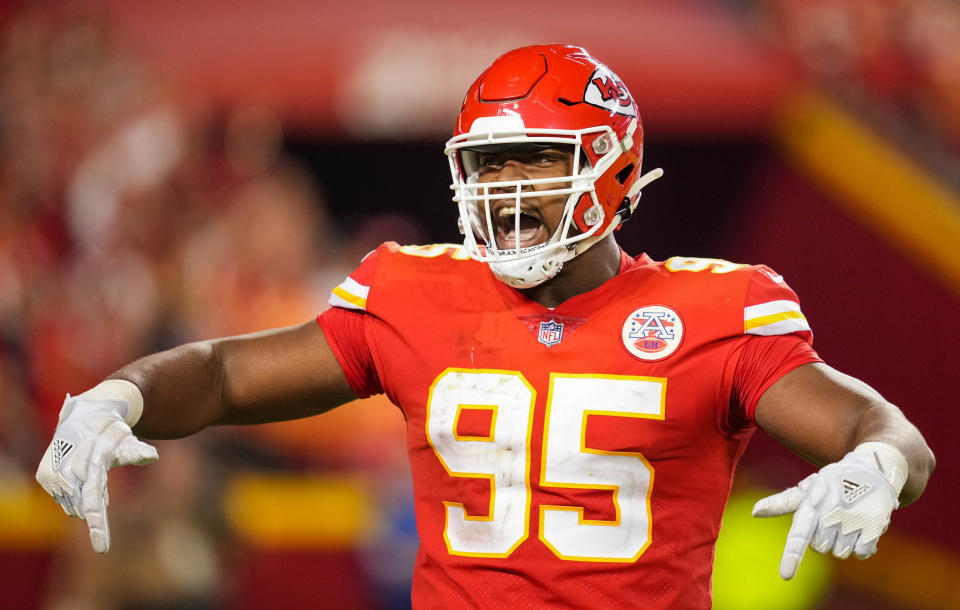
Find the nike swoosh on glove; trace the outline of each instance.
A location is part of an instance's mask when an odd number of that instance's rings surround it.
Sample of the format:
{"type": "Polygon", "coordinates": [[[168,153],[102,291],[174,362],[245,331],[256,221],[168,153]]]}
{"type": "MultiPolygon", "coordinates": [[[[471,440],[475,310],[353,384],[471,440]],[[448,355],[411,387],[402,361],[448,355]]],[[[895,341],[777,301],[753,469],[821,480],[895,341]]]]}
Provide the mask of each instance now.
{"type": "Polygon", "coordinates": [[[808,546],[818,553],[832,552],[837,558],[846,559],[851,553],[863,560],[876,552],[878,539],[887,529],[892,511],[899,506],[898,497],[906,480],[908,469],[907,462],[899,450],[886,443],[871,441],[859,445],[839,461],[828,465],[804,479],[796,486],[762,499],[755,504],[752,513],[754,517],[770,517],[794,513],[779,568],[780,576],[787,581],[794,576],[808,546]]]}
{"type": "Polygon", "coordinates": [[[100,553],[108,552],[110,545],[110,534],[107,513],[109,498],[107,487],[107,471],[115,466],[148,464],[159,459],[155,448],[138,440],[132,433],[131,426],[136,424],[142,410],[142,398],[133,383],[117,380],[108,380],[95,388],[76,397],[67,396],[61,411],[54,437],[42,458],[36,474],[37,481],[61,506],[68,515],[83,518],[87,523],[93,548],[100,553]],[[131,389],[120,384],[127,384],[134,389],[136,398],[132,398],[131,389]]]}

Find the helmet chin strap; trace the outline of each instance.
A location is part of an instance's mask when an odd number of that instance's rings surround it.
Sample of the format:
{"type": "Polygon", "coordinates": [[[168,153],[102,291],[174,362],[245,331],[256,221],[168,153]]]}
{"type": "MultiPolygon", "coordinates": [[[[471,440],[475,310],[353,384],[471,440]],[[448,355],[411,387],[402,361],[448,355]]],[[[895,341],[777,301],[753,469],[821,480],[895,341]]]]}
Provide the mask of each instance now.
{"type": "Polygon", "coordinates": [[[516,289],[525,289],[535,287],[556,276],[562,268],[565,261],[573,256],[566,256],[567,248],[554,244],[544,243],[542,252],[532,256],[517,260],[497,262],[489,262],[490,269],[498,279],[516,289]]]}

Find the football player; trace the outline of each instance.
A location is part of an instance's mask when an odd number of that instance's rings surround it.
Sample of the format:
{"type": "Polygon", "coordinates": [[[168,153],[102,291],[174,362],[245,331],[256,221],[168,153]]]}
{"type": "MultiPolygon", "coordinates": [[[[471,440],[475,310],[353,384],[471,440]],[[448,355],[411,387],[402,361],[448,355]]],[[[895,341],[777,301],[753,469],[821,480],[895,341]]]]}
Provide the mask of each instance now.
{"type": "Polygon", "coordinates": [[[709,607],[713,551],[737,461],[757,426],[820,468],[796,486],[756,503],[755,516],[794,515],[779,568],[782,578],[792,578],[807,547],[842,558],[872,555],[894,509],[919,497],[934,466],[934,457],[914,425],[870,387],[825,365],[811,347],[812,334],[796,295],[772,269],[712,259],[630,257],[618,247],[613,232],[635,212],[642,188],[663,172],[641,172],[643,129],[635,101],[619,77],[579,47],[543,44],[514,50],[496,60],[468,90],[447,150],[463,245],[379,246],[333,291],[327,311],[301,326],[186,345],[133,362],[96,387],[65,401],[53,440],[40,465],[36,478],[70,515],[86,519],[95,551],[108,551],[107,471],[117,465],[151,463],[158,453],[137,438],[183,438],[210,425],[257,423],[311,416],[357,398],[385,392],[405,415],[420,542],[412,593],[415,607],[709,607]]]}

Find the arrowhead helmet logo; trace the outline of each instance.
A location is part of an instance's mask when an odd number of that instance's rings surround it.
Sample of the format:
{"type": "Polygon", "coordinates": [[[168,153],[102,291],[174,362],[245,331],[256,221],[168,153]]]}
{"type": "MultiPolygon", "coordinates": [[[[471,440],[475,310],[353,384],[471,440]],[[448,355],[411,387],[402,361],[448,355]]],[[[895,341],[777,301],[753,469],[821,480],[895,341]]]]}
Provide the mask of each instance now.
{"type": "Polygon", "coordinates": [[[587,83],[584,93],[584,102],[625,116],[636,116],[634,104],[632,97],[624,84],[619,80],[608,70],[601,66],[595,70],[587,83]]]}

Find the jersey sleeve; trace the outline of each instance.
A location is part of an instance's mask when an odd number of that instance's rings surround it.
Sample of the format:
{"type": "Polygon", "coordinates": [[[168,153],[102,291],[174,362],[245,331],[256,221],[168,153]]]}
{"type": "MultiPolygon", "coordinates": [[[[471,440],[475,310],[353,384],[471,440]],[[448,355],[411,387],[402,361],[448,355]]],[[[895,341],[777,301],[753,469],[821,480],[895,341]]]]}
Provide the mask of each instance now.
{"type": "Polygon", "coordinates": [[[759,266],[754,273],[747,287],[744,303],[744,321],[743,332],[748,335],[769,336],[792,334],[798,335],[812,345],[812,332],[807,320],[801,310],[797,295],[785,282],[782,275],[765,266],[759,266]]]}
{"type": "Polygon", "coordinates": [[[757,404],[763,393],[779,379],[797,367],[805,364],[822,361],[809,343],[797,335],[790,334],[765,337],[745,337],[743,346],[735,367],[731,397],[731,407],[740,426],[754,424],[757,404]]]}
{"type": "Polygon", "coordinates": [[[352,390],[358,398],[365,398],[384,392],[375,365],[373,356],[366,338],[365,326],[368,321],[367,314],[342,308],[333,307],[318,315],[317,319],[332,350],[346,376],[352,390]]]}
{"type": "Polygon", "coordinates": [[[376,267],[380,257],[381,247],[368,253],[361,261],[360,266],[355,270],[342,282],[332,289],[328,302],[331,307],[360,311],[367,311],[367,302],[373,282],[376,267]]]}
{"type": "Polygon", "coordinates": [[[341,366],[355,395],[364,398],[383,392],[382,384],[376,368],[367,330],[370,321],[367,304],[380,256],[381,249],[391,244],[385,244],[364,257],[359,266],[342,282],[332,289],[328,302],[331,308],[319,315],[317,319],[333,352],[341,366]]]}
{"type": "Polygon", "coordinates": [[[737,420],[745,424],[753,424],[757,403],[764,392],[780,378],[800,365],[822,361],[812,347],[813,335],[808,322],[801,309],[797,295],[785,282],[782,276],[766,266],[759,266],[747,286],[744,305],[744,336],[735,367],[731,397],[731,405],[737,420]]]}

